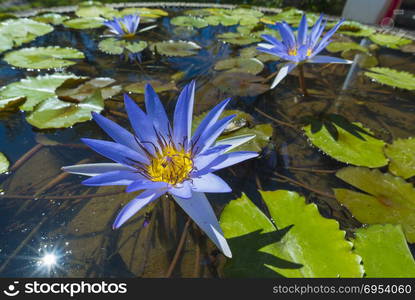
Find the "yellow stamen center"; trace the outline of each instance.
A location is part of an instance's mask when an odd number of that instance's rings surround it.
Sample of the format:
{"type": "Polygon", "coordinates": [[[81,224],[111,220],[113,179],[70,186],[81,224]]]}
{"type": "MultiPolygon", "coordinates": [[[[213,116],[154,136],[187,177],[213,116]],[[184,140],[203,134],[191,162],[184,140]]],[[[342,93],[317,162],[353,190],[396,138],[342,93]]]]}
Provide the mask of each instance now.
{"type": "Polygon", "coordinates": [[[161,181],[166,182],[170,184],[175,185],[182,182],[188,178],[190,173],[193,169],[193,163],[192,156],[190,152],[186,152],[184,149],[178,150],[174,147],[170,145],[168,145],[154,156],[151,161],[147,168],[147,173],[152,181],[161,181]]]}
{"type": "Polygon", "coordinates": [[[297,54],[297,48],[293,48],[289,50],[288,53],[290,56],[296,56],[297,54]]]}
{"type": "Polygon", "coordinates": [[[310,47],[307,51],[306,55],[307,57],[311,56],[312,52],[312,50],[310,47]]]}

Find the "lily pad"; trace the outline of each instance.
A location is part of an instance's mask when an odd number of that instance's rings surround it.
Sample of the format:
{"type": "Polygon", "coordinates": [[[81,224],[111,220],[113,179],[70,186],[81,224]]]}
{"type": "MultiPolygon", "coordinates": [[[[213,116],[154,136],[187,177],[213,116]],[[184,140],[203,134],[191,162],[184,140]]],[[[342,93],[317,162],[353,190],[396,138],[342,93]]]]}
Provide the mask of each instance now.
{"type": "Polygon", "coordinates": [[[371,225],[365,228],[356,229],[356,237],[354,241],[354,251],[362,257],[366,277],[373,278],[397,278],[402,277],[411,278],[415,277],[415,262],[409,249],[400,225],[371,225]]]}
{"type": "Polygon", "coordinates": [[[393,69],[381,67],[374,67],[370,68],[368,72],[364,72],[365,75],[373,79],[382,84],[385,84],[394,87],[411,90],[415,90],[415,78],[414,74],[403,71],[400,71],[393,69]]]}
{"type": "MultiPolygon", "coordinates": [[[[373,28],[355,21],[344,21],[338,30],[337,33],[339,33],[351,36],[366,37],[371,35],[375,33],[375,29],[373,29],[373,28]]],[[[329,23],[327,24],[327,28],[329,29],[333,27],[338,23],[336,22],[334,23],[329,23]]]]}
{"type": "Polygon", "coordinates": [[[111,18],[116,16],[120,13],[119,12],[113,8],[106,6],[91,6],[87,7],[80,7],[76,10],[75,14],[79,17],[89,18],[92,17],[98,17],[111,18]]]}
{"type": "Polygon", "coordinates": [[[9,167],[9,162],[8,160],[3,153],[0,152],[0,174],[7,172],[9,167]]]}
{"type": "Polygon", "coordinates": [[[246,73],[236,73],[226,72],[214,78],[212,82],[214,86],[224,93],[231,95],[238,96],[256,96],[266,92],[269,90],[269,86],[263,83],[265,78],[246,73]]]}
{"type": "Polygon", "coordinates": [[[201,49],[201,47],[195,43],[194,42],[182,41],[165,41],[163,42],[157,42],[150,45],[150,49],[153,51],[157,51],[159,53],[163,55],[170,56],[176,56],[180,57],[191,56],[197,54],[197,51],[201,49]]]}
{"type": "Polygon", "coordinates": [[[387,145],[385,149],[385,153],[390,160],[389,171],[395,175],[403,177],[405,179],[415,176],[415,138],[412,137],[407,139],[398,139],[394,141],[391,145],[387,145]]]}
{"type": "Polygon", "coordinates": [[[264,66],[264,64],[259,60],[255,58],[231,58],[223,60],[217,62],[214,67],[215,70],[225,70],[229,72],[236,72],[247,73],[255,75],[259,73],[263,70],[264,66]]]}
{"type": "Polygon", "coordinates": [[[372,170],[360,167],[348,167],[337,171],[336,176],[355,187],[367,193],[367,194],[346,189],[334,189],[335,193],[336,199],[350,210],[356,219],[363,223],[370,224],[401,224],[407,240],[411,243],[415,242],[415,220],[413,216],[415,215],[415,190],[413,186],[400,177],[396,177],[388,173],[381,173],[378,169],[372,170]]]}
{"type": "Polygon", "coordinates": [[[177,90],[177,88],[174,82],[163,83],[163,82],[156,80],[150,80],[148,81],[142,81],[135,83],[130,84],[124,87],[125,92],[126,91],[131,92],[139,94],[144,94],[146,84],[150,84],[152,86],[156,93],[161,93],[167,91],[173,90],[177,90]]]}
{"type": "Polygon", "coordinates": [[[49,25],[29,19],[25,18],[18,19],[13,19],[5,21],[0,23],[0,52],[8,50],[33,40],[37,37],[41,36],[53,31],[53,27],[49,25]]]}
{"type": "Polygon", "coordinates": [[[112,38],[108,38],[99,42],[98,47],[102,52],[109,54],[115,55],[119,55],[123,53],[126,49],[130,52],[133,53],[137,53],[143,51],[147,46],[147,42],[143,41],[136,42],[132,42],[120,39],[112,38]]]}
{"type": "Polygon", "coordinates": [[[44,23],[56,25],[60,25],[61,24],[65,21],[69,19],[70,19],[70,17],[55,13],[48,13],[33,17],[33,20],[44,23]]]}
{"type": "Polygon", "coordinates": [[[315,204],[306,204],[304,198],[294,192],[280,190],[272,192],[260,192],[268,208],[274,223],[269,219],[244,195],[240,198],[232,201],[226,206],[221,215],[221,226],[233,252],[233,258],[225,267],[225,274],[229,277],[248,277],[252,278],[265,277],[350,277],[360,277],[364,274],[360,262],[360,257],[352,252],[352,244],[345,240],[345,232],[340,230],[337,221],[324,218],[320,215],[315,204]],[[326,259],[329,252],[331,259],[326,259]]]}
{"type": "Polygon", "coordinates": [[[225,139],[245,135],[255,135],[255,138],[254,138],[240,146],[233,149],[230,151],[248,151],[261,152],[264,148],[269,143],[273,133],[273,127],[269,124],[258,124],[251,128],[247,127],[244,127],[231,133],[226,134],[222,135],[218,141],[222,141],[220,140],[225,139]]]}
{"type": "Polygon", "coordinates": [[[259,60],[264,63],[264,62],[273,61],[278,61],[279,59],[279,57],[277,56],[261,52],[256,49],[256,46],[252,46],[250,47],[246,47],[240,50],[240,57],[247,58],[255,58],[259,60]]]}
{"type": "Polygon", "coordinates": [[[337,52],[341,52],[349,50],[357,50],[363,52],[368,52],[368,49],[354,42],[331,42],[326,48],[326,50],[333,53],[337,52]]]}
{"type": "Polygon", "coordinates": [[[105,20],[104,18],[96,17],[84,17],[80,18],[76,18],[69,20],[63,22],[63,26],[74,29],[92,29],[102,27],[105,20]]]}
{"type": "Polygon", "coordinates": [[[104,102],[99,89],[94,94],[90,96],[81,103],[73,103],[59,100],[56,96],[48,99],[39,104],[34,111],[27,116],[27,121],[32,125],[40,129],[57,128],[66,128],[74,125],[74,124],[90,120],[92,117],[90,112],[96,112],[98,113],[102,111],[104,107],[104,102]]]}
{"type": "Polygon", "coordinates": [[[223,41],[231,44],[240,45],[246,45],[261,41],[261,38],[251,35],[244,34],[232,32],[227,32],[229,33],[225,33],[217,35],[217,37],[223,41]]]}
{"type": "Polygon", "coordinates": [[[85,54],[73,48],[66,48],[56,47],[50,46],[52,47],[40,47],[26,48],[14,51],[8,53],[4,56],[4,60],[8,63],[14,66],[22,68],[35,69],[43,69],[60,68],[69,66],[77,63],[68,59],[83,59],[85,54]]]}
{"type": "Polygon", "coordinates": [[[178,26],[194,27],[199,28],[203,28],[208,26],[209,25],[207,21],[202,18],[195,17],[189,16],[179,16],[172,19],[170,20],[171,24],[178,26]]]}
{"type": "Polygon", "coordinates": [[[129,8],[125,8],[119,12],[120,16],[130,15],[133,14],[137,14],[141,17],[139,18],[150,19],[155,19],[169,15],[168,12],[162,9],[153,8],[137,7],[133,7],[129,8]]]}
{"type": "Polygon", "coordinates": [[[412,42],[412,40],[404,38],[400,36],[387,34],[385,34],[377,33],[370,36],[369,37],[372,41],[373,42],[381,46],[382,46],[394,49],[398,49],[402,46],[413,43],[412,42]]]}
{"type": "MultiPolygon", "coordinates": [[[[365,134],[361,133],[365,140],[360,139],[337,125],[333,124],[336,128],[338,132],[338,140],[334,140],[325,126],[319,131],[313,134],[311,130],[311,125],[306,125],[303,129],[310,140],[314,145],[335,159],[342,162],[359,166],[364,166],[374,168],[383,166],[387,164],[388,160],[385,156],[383,150],[385,142],[365,134]]],[[[370,130],[366,129],[359,123],[352,123],[358,126],[370,133],[370,130]]]]}
{"type": "Polygon", "coordinates": [[[17,82],[12,83],[0,89],[0,110],[9,108],[13,106],[20,105],[26,98],[26,100],[20,107],[21,110],[28,111],[32,111],[35,106],[41,102],[55,95],[55,91],[62,83],[71,78],[80,78],[70,74],[56,74],[33,77],[28,77],[17,82]]]}

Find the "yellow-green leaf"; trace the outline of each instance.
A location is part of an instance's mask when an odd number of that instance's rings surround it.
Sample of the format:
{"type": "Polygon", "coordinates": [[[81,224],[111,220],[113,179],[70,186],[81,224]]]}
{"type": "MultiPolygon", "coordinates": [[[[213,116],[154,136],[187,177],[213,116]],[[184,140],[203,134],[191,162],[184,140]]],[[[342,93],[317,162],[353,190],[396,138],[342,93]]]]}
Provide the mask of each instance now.
{"type": "Polygon", "coordinates": [[[415,138],[412,137],[407,139],[399,139],[395,140],[392,144],[386,146],[385,151],[386,154],[390,160],[389,169],[390,172],[398,176],[400,176],[406,179],[415,176],[415,138]]]}

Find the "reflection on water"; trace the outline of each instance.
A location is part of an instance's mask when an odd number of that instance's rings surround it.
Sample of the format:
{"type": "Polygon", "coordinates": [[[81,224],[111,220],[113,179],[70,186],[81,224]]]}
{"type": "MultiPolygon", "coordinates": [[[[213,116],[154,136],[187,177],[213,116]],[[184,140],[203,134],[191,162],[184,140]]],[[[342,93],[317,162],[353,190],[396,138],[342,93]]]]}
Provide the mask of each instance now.
{"type": "MultiPolygon", "coordinates": [[[[89,150],[80,143],[80,137],[108,139],[93,122],[80,123],[68,129],[39,131],[27,124],[22,113],[0,113],[0,149],[13,164],[30,151],[32,155],[10,174],[1,176],[1,187],[9,197],[1,196],[0,276],[137,277],[162,277],[169,273],[179,277],[219,277],[225,259],[193,223],[187,223],[187,216],[166,196],[141,211],[119,230],[112,230],[111,225],[120,207],[135,196],[118,187],[93,188],[79,185],[83,177],[61,173],[60,166],[91,162],[105,162],[103,158],[89,150]],[[182,253],[172,269],[172,262],[181,239],[184,241],[182,253]]],[[[202,29],[176,30],[166,17],[158,21],[158,28],[142,34],[142,40],[192,40],[204,48],[195,56],[180,58],[155,57],[148,53],[144,54],[142,66],[122,61],[116,56],[104,55],[96,49],[102,30],[71,30],[58,26],[55,31],[32,42],[28,46],[60,45],[81,49],[87,58],[67,70],[77,75],[114,78],[123,85],[151,79],[169,80],[176,72],[184,72],[184,78],[178,83],[179,89],[193,78],[197,79],[196,113],[204,112],[226,97],[233,96],[230,108],[251,113],[257,123],[272,123],[263,113],[282,121],[296,123],[304,116],[325,112],[338,113],[353,121],[358,121],[373,129],[376,135],[387,142],[411,136],[415,130],[415,113],[412,94],[376,84],[361,76],[359,67],[354,65],[350,74],[350,65],[306,65],[306,78],[311,96],[304,98],[300,94],[295,70],[277,89],[258,94],[265,84],[256,82],[246,83],[247,77],[223,79],[231,88],[220,89],[218,77],[222,73],[212,68],[218,60],[237,55],[239,47],[219,42],[214,36],[219,33],[235,31],[235,27],[211,26],[202,29]]],[[[274,133],[269,145],[264,150],[260,159],[246,162],[219,173],[233,188],[233,193],[208,195],[218,215],[228,201],[245,193],[264,209],[258,190],[288,189],[298,191],[317,204],[323,216],[337,219],[345,230],[361,225],[334,199],[322,195],[343,184],[329,172],[344,166],[311,146],[302,133],[280,123],[273,122],[274,133]],[[290,181],[274,176],[275,172],[312,188],[314,192],[290,181]]],[[[411,55],[392,50],[379,49],[378,58],[382,66],[405,70],[415,69],[411,55]]],[[[13,69],[2,61],[0,67],[0,86],[5,85],[25,77],[52,72],[13,69]]],[[[128,126],[123,114],[122,95],[107,100],[105,115],[124,126],[128,126]]],[[[161,97],[170,113],[177,95],[177,91],[163,92],[161,97]]],[[[269,63],[261,75],[265,78],[275,70],[277,63],[269,63]]],[[[141,103],[144,96],[133,94],[136,100],[141,103]]]]}

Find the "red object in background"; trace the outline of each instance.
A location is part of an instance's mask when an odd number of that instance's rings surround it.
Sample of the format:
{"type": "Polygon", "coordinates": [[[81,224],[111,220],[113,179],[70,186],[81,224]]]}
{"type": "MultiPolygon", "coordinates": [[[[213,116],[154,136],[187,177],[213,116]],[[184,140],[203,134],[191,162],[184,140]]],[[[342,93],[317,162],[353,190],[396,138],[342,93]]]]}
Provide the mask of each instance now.
{"type": "Polygon", "coordinates": [[[382,23],[383,19],[388,18],[389,18],[393,19],[395,15],[395,10],[399,8],[401,4],[402,0],[392,0],[390,5],[386,13],[383,17],[380,22],[380,24],[382,23]]]}

